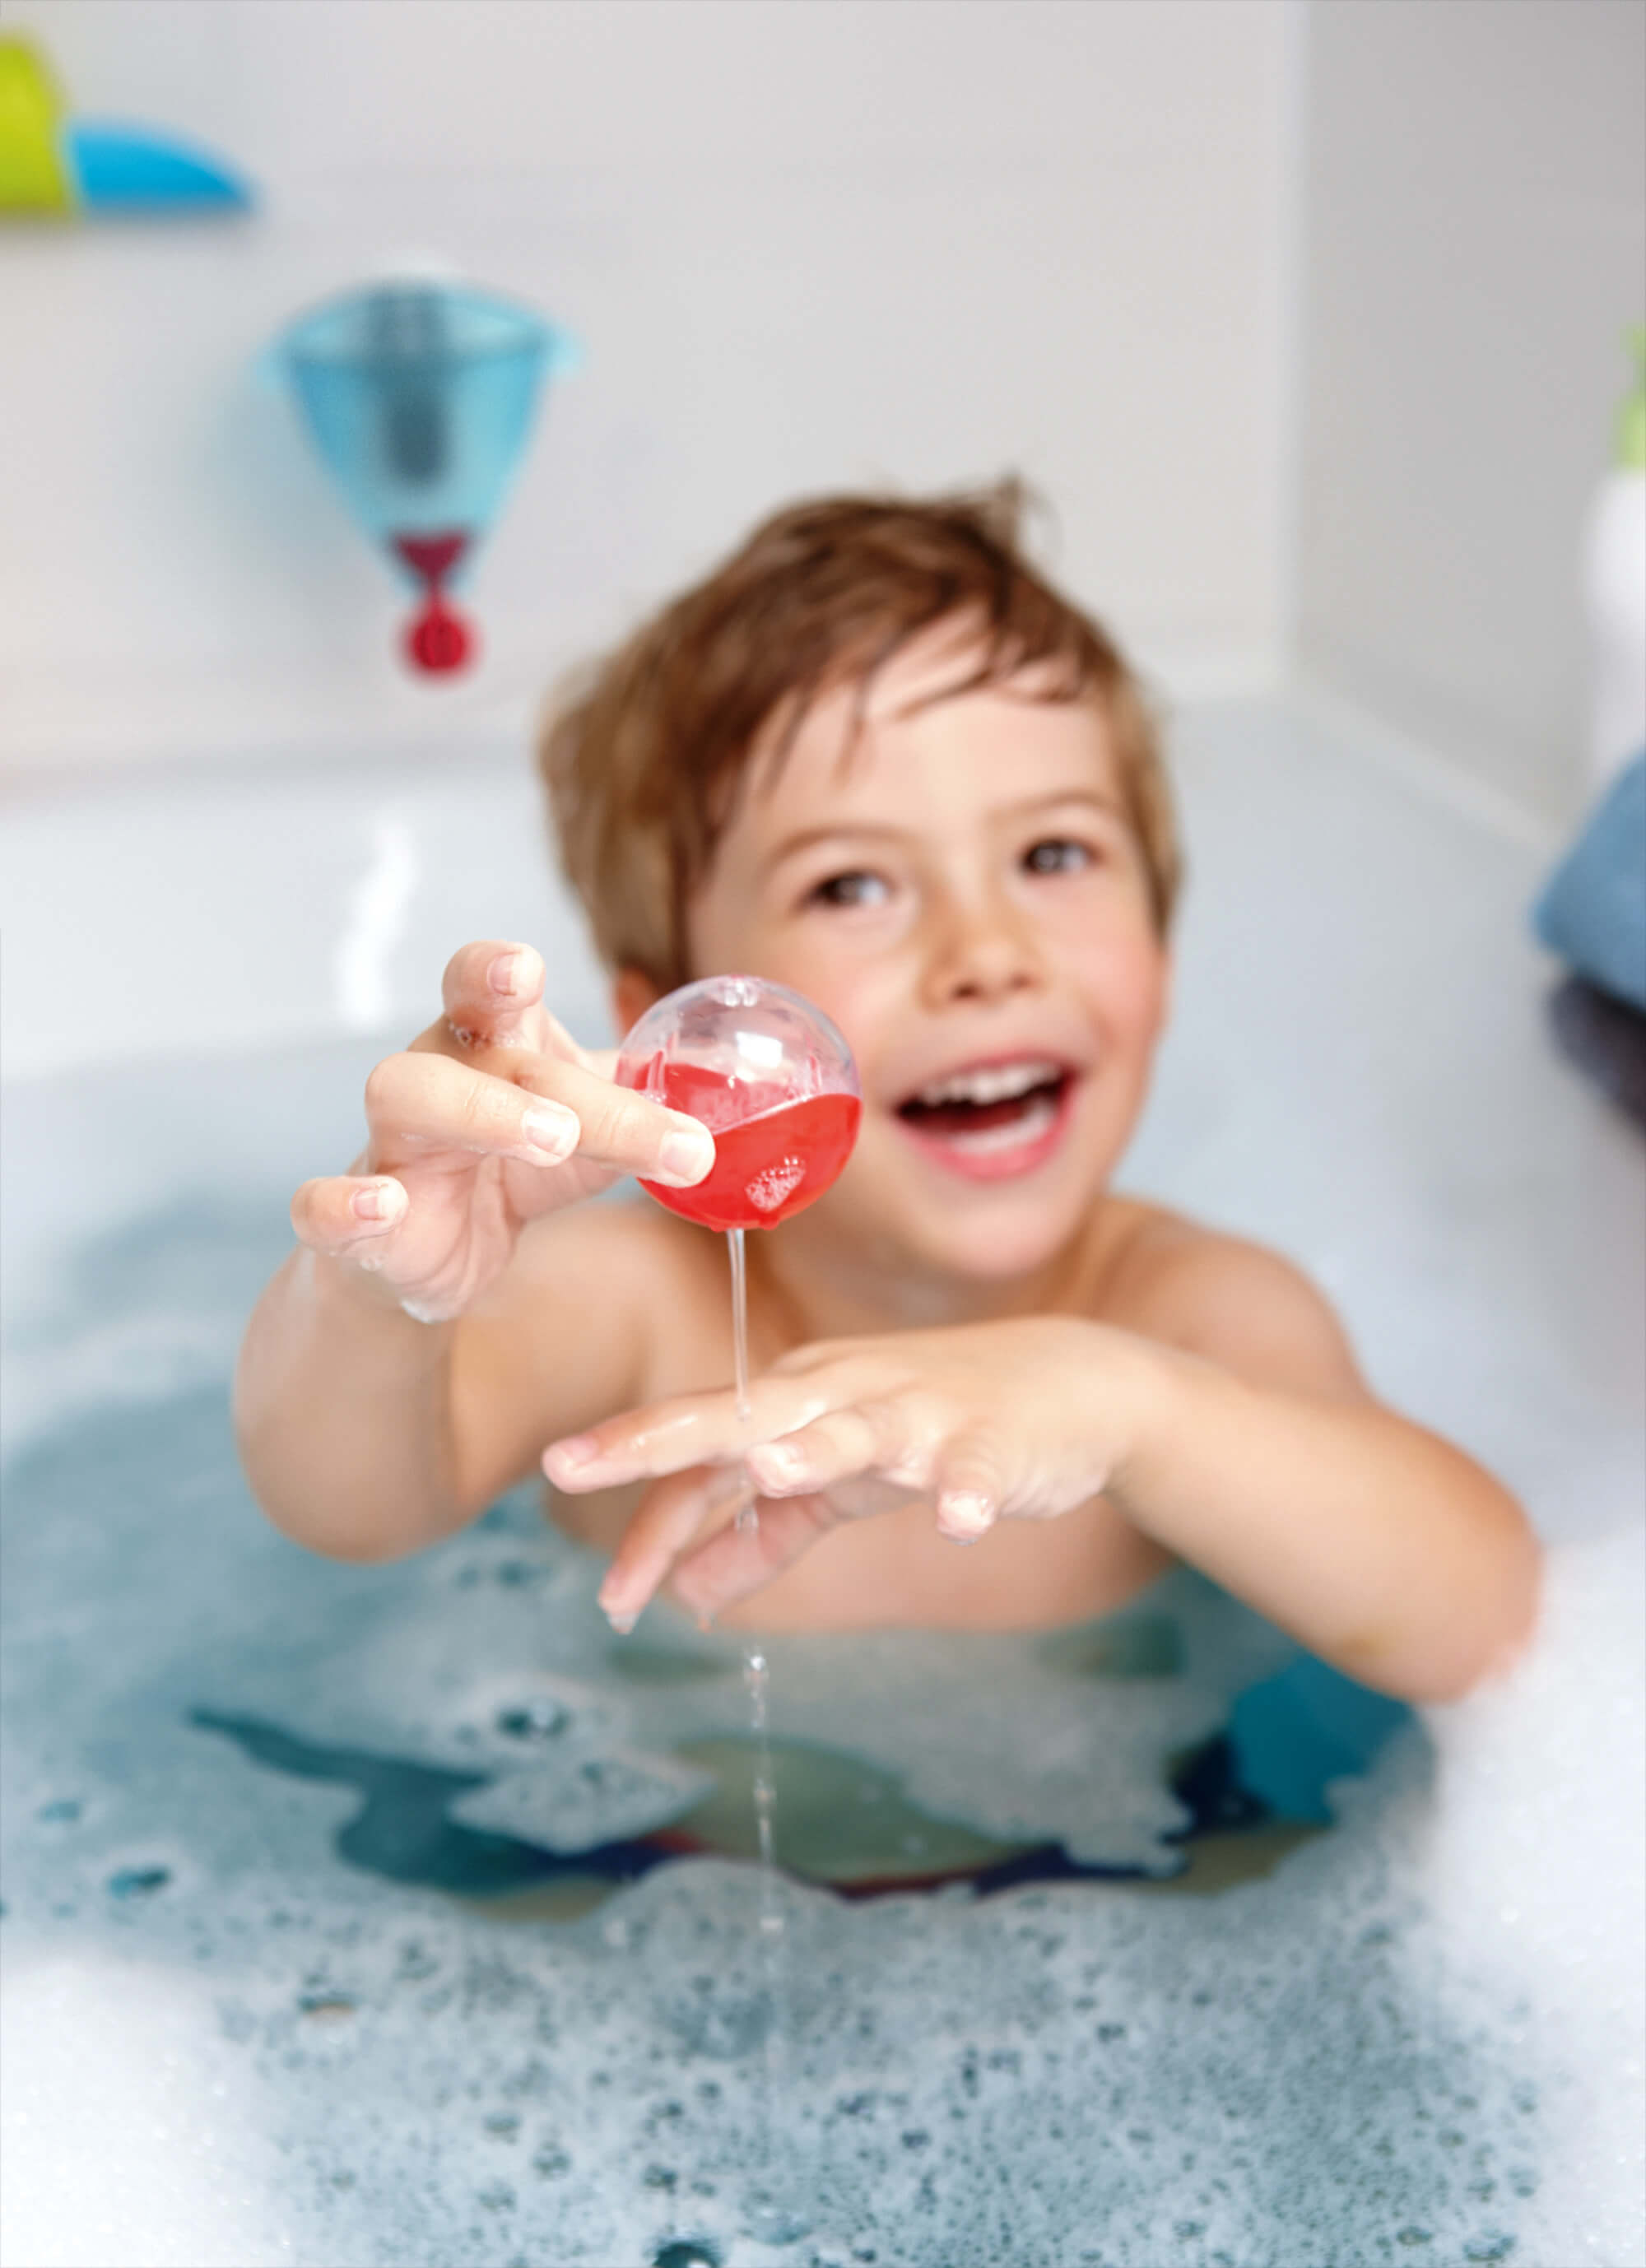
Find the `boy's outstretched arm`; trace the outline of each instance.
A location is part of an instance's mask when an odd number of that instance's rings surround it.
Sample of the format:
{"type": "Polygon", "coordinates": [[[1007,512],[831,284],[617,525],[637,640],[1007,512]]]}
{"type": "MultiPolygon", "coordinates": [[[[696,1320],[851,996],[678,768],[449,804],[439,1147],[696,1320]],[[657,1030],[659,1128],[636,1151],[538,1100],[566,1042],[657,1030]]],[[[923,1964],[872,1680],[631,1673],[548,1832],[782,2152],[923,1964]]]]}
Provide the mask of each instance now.
{"type": "Polygon", "coordinates": [[[675,1590],[690,1608],[710,1613],[755,1589],[830,1527],[914,1491],[935,1499],[938,1526],[958,1541],[974,1540],[1001,1517],[1052,1518],[1103,1494],[1153,1541],[1192,1564],[1352,1677],[1414,1701],[1452,1699],[1512,1659],[1532,1630],[1540,1557],[1523,1513],[1507,1491],[1466,1454],[1371,1400],[1325,1301],[1283,1261],[1224,1239],[1203,1238],[1167,1258],[1143,1297],[1148,1332],[1060,1315],[804,1348],[756,1383],[751,1425],[740,1434],[730,1395],[705,1395],[632,1414],[550,1449],[545,1468],[561,1488],[590,1488],[643,1476],[662,1476],[625,1536],[601,1594],[613,1618],[628,1621],[673,1568],[675,1590]],[[717,1528],[715,1469],[743,1456],[764,1499],[758,1533],[717,1528]]]}
{"type": "Polygon", "coordinates": [[[373,1559],[413,1550],[450,1533],[533,1465],[548,1409],[571,1421],[643,1388],[642,1300],[624,1301],[621,1229],[590,1219],[557,1227],[536,1269],[515,1249],[525,1227],[631,1171],[688,1186],[712,1166],[712,1138],[696,1123],[615,1086],[542,1008],[543,962],[530,948],[493,942],[465,946],[446,969],[443,1016],[406,1051],[378,1064],[367,1083],[368,1146],[350,1174],[305,1183],[291,1208],[299,1246],[264,1292],[247,1331],[235,1380],[235,1418],[242,1456],[255,1494],[270,1520],[299,1542],[340,1557],[373,1559]],[[591,1300],[587,1279],[600,1265],[600,1297],[591,1300]],[[542,1344],[557,1310],[566,1328],[542,1344]],[[598,1241],[600,1263],[581,1248],[598,1241]]]}

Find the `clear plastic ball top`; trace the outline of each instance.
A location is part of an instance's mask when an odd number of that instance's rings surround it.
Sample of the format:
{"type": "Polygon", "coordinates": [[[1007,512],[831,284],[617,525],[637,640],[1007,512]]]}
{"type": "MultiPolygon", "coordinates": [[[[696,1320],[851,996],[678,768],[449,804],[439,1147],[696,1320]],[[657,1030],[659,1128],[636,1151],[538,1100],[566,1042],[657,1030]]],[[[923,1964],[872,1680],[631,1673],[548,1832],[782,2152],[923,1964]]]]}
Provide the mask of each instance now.
{"type": "Polygon", "coordinates": [[[630,1031],[618,1055],[616,1082],[699,1120],[717,1137],[717,1163],[708,1180],[693,1189],[672,1190],[646,1181],[642,1186],[669,1209],[713,1228],[772,1226],[821,1197],[842,1170],[856,1136],[861,1094],[851,1051],[841,1032],[816,1005],[786,987],[753,976],[713,976],[677,990],[655,1004],[630,1031]]]}
{"type": "Polygon", "coordinates": [[[707,1079],[688,1082],[699,1090],[703,1108],[682,1105],[713,1131],[823,1093],[860,1095],[856,1067],[845,1037],[819,1007],[787,987],[754,976],[714,976],[678,989],[660,1000],[633,1026],[622,1044],[616,1075],[617,1082],[661,1101],[673,1101],[666,1090],[681,1083],[670,1072],[701,1071],[707,1079]]]}

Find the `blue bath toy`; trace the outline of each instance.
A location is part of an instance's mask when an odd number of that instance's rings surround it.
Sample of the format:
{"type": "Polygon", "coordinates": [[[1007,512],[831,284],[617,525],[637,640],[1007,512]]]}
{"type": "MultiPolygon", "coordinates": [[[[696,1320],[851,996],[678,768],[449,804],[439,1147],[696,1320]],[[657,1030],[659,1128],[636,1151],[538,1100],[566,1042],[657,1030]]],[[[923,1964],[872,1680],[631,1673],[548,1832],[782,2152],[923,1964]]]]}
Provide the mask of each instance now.
{"type": "Polygon", "coordinates": [[[528,437],[543,378],[575,366],[575,343],[525,308],[489,292],[428,280],[381,282],[329,301],[295,320],[275,344],[275,363],[292,388],[304,423],[355,519],[424,593],[424,605],[406,633],[408,658],[423,671],[441,672],[461,666],[472,652],[472,628],[446,600],[447,586],[463,573],[501,502],[528,437]]]}
{"type": "Polygon", "coordinates": [[[81,211],[159,214],[246,210],[253,201],[248,183],[213,153],[145,126],[70,119],[62,90],[40,48],[26,38],[0,37],[0,213],[34,218],[74,216],[81,211]]]}
{"type": "Polygon", "coordinates": [[[83,205],[98,210],[168,212],[247,210],[253,202],[248,184],[215,156],[201,149],[132,125],[76,121],[64,127],[62,144],[83,205]]]}

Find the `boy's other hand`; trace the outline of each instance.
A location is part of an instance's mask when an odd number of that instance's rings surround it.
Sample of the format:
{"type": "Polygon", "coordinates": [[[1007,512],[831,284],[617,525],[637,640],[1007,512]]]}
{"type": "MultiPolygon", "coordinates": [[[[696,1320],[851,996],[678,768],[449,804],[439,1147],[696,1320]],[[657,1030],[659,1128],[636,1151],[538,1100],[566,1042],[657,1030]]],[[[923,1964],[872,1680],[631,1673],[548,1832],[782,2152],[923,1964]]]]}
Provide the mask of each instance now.
{"type": "Polygon", "coordinates": [[[664,1580],[690,1611],[708,1617],[764,1586],[834,1526],[922,1498],[933,1502],[938,1530],[956,1543],[974,1543],[1000,1518],[1054,1518],[1088,1501],[1118,1477],[1130,1448],[1149,1381],[1149,1352],[1129,1334],[1068,1316],[1032,1318],[812,1345],[794,1351],[751,1387],[749,1419],[740,1424],[730,1391],[686,1395],[617,1418],[547,1450],[543,1465],[554,1485],[575,1493],[649,1477],[654,1482],[621,1542],[599,1596],[617,1627],[628,1627],[664,1580]],[[742,1465],[758,1493],[758,1525],[739,1528],[731,1519],[740,1495],[727,1469],[742,1465]]]}
{"type": "Polygon", "coordinates": [[[310,1181],[297,1191],[291,1215],[299,1239],[316,1252],[375,1275],[419,1321],[443,1321],[461,1314],[506,1266],[521,1228],[531,1219],[594,1193],[628,1172],[675,1187],[694,1186],[712,1168],[713,1138],[698,1123],[612,1083],[615,1055],[582,1049],[543,1005],[544,962],[530,946],[487,940],[465,946],[446,967],[442,1016],[405,1051],[379,1063],[365,1084],[369,1145],[350,1174],[310,1181]]]}

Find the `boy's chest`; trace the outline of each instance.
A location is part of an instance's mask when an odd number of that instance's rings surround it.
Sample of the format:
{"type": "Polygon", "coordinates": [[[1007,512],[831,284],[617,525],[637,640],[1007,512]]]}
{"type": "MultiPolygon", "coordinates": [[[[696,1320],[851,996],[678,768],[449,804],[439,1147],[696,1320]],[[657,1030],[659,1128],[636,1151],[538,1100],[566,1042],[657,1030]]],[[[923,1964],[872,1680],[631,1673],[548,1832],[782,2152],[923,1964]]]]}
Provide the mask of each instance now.
{"type": "MultiPolygon", "coordinates": [[[[1103,1498],[1051,1521],[1005,1521],[975,1544],[960,1546],[938,1533],[931,1504],[919,1498],[832,1528],[755,1597],[720,1618],[727,1626],[779,1630],[912,1626],[1005,1630],[1052,1627],[1109,1612],[1166,1571],[1171,1557],[1140,1535],[1103,1498]]],[[[666,1354],[648,1400],[726,1388],[733,1371],[729,1289],[718,1249],[700,1256],[708,1264],[683,1270],[673,1286],[666,1354]]],[[[566,1534],[609,1557],[644,1498],[644,1483],[575,1497],[550,1493],[549,1514],[566,1534]]],[[[757,1378],[796,1344],[750,1283],[750,1369],[757,1378]]]]}

